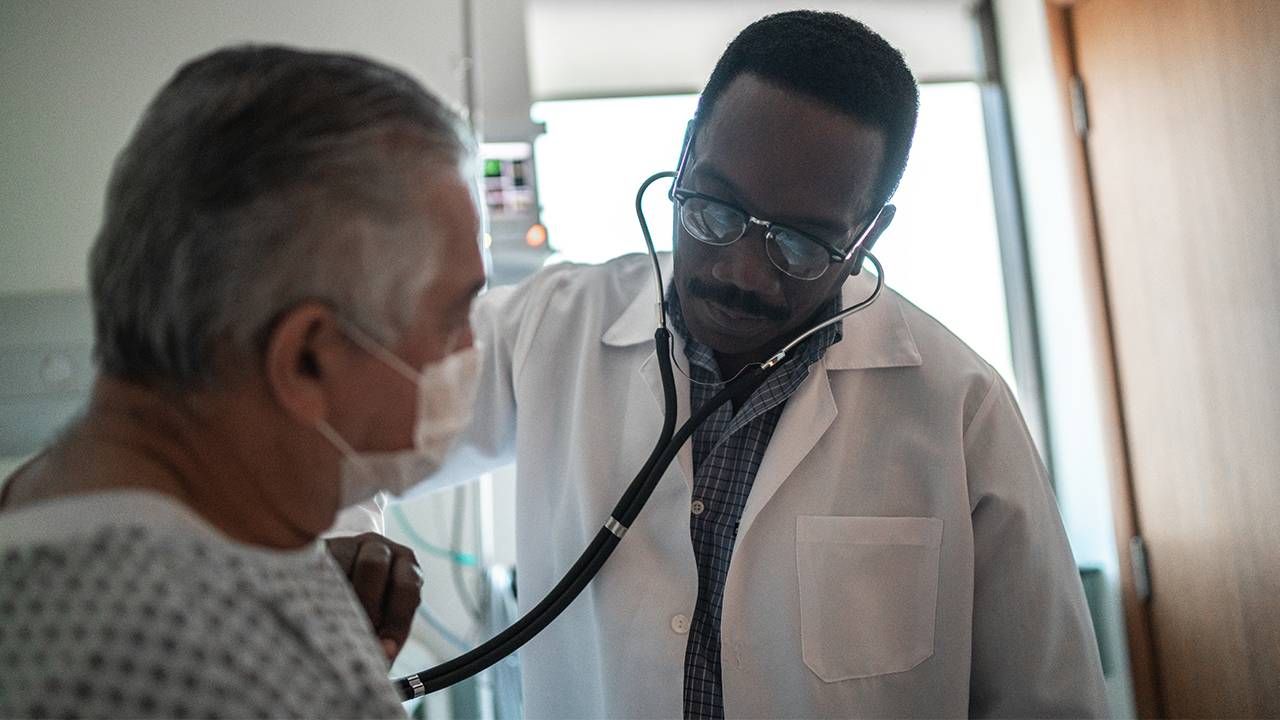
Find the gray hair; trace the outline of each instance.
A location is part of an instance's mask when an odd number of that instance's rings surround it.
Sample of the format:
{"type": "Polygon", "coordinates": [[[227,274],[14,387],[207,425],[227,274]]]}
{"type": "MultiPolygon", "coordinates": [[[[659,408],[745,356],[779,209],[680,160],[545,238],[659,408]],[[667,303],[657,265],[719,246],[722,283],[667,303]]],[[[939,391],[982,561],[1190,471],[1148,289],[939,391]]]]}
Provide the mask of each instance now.
{"type": "Polygon", "coordinates": [[[415,191],[412,172],[425,162],[450,163],[462,168],[474,157],[474,141],[456,113],[405,74],[361,57],[266,46],[246,46],[215,51],[182,67],[154,99],[114,167],[107,194],[104,221],[90,256],[90,282],[95,318],[95,353],[101,372],[124,379],[182,389],[211,385],[215,381],[214,355],[221,342],[231,342],[237,350],[261,353],[280,314],[307,300],[321,301],[381,341],[390,342],[406,329],[431,268],[423,237],[408,231],[408,197],[415,191]]]}

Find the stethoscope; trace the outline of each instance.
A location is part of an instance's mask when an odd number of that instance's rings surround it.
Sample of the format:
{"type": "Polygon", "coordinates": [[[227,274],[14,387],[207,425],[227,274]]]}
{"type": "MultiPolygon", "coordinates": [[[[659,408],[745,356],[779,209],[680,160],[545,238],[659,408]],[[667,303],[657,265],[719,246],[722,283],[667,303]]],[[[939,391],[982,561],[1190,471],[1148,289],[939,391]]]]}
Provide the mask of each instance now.
{"type": "MultiPolygon", "coordinates": [[[[677,170],[656,173],[641,183],[634,205],[654,271],[658,296],[657,314],[658,326],[653,336],[663,389],[664,419],[658,442],[592,541],[552,590],[534,607],[505,630],[474,649],[447,662],[393,682],[405,702],[451,686],[485,670],[520,648],[545,628],[572,603],[602,567],[634,521],[682,446],[699,426],[725,402],[745,400],[773,373],[795,347],[817,332],[844,319],[874,303],[883,288],[883,268],[877,259],[861,246],[879,218],[879,212],[845,260],[860,254],[871,261],[876,269],[876,286],[867,298],[804,331],[762,363],[746,367],[676,430],[677,406],[675,380],[673,372],[672,335],[666,324],[665,286],[660,264],[641,205],[646,191],[655,181],[674,177],[673,188],[678,185],[691,148],[693,122],[689,122],[677,170]]],[[[860,257],[854,267],[861,267],[860,257]]]]}

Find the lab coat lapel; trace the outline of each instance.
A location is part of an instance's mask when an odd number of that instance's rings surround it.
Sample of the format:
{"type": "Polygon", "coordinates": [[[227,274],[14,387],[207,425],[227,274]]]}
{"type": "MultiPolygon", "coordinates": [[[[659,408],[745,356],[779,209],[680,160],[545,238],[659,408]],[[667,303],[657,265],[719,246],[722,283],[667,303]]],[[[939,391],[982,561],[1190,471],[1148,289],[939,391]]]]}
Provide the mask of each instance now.
{"type": "MultiPolygon", "coordinates": [[[[645,285],[643,291],[637,295],[602,335],[601,340],[605,345],[622,348],[638,345],[653,347],[653,337],[656,329],[658,304],[656,294],[650,285],[645,285]]],[[[664,404],[660,369],[655,352],[649,352],[637,370],[653,396],[660,427],[664,404]]],[[[678,410],[676,429],[689,418],[689,380],[678,370],[673,370],[675,379],[678,410]]],[[[677,466],[687,486],[692,489],[693,483],[692,454],[691,443],[687,442],[681,447],[673,464],[677,466]]],[[[678,333],[673,333],[673,355],[683,362],[684,354],[684,344],[678,333]]],[[[671,259],[669,253],[663,253],[658,257],[665,277],[671,277],[671,259]]],[[[656,437],[645,440],[649,448],[656,437]]]]}
{"type": "MultiPolygon", "coordinates": [[[[843,339],[828,349],[821,359],[813,364],[808,376],[787,403],[759,468],[740,523],[736,542],[740,543],[754,520],[803,459],[809,454],[834,422],[837,412],[829,374],[894,367],[914,367],[922,364],[922,358],[903,314],[898,296],[887,288],[876,302],[843,322],[843,339]]],[[[874,288],[875,280],[868,272],[849,279],[842,290],[842,305],[847,308],[867,297],[874,288]]]]}
{"type": "Polygon", "coordinates": [[[735,547],[742,541],[756,517],[794,470],[804,457],[808,455],[836,418],[837,412],[828,377],[825,361],[820,360],[811,367],[808,376],[789,400],[779,420],[755,478],[739,525],[735,547]]]}
{"type": "MultiPolygon", "coordinates": [[[[657,412],[661,418],[664,409],[663,390],[659,365],[656,352],[651,352],[638,370],[650,389],[656,404],[657,412]]],[[[675,380],[677,403],[677,429],[688,420],[690,413],[690,391],[688,379],[677,370],[673,370],[675,380]]],[[[679,450],[674,464],[678,466],[682,477],[689,488],[693,488],[692,441],[686,441],[679,450]]],[[[676,358],[683,358],[683,343],[678,336],[673,339],[673,352],[676,358]]]]}
{"type": "MultiPolygon", "coordinates": [[[[834,345],[811,367],[809,375],[788,402],[763,459],[739,527],[739,542],[755,518],[803,458],[811,451],[834,421],[837,413],[827,372],[896,367],[914,367],[922,364],[922,358],[903,314],[898,296],[887,288],[875,304],[843,321],[844,339],[834,345]]],[[[637,295],[601,338],[606,345],[624,347],[651,342],[656,320],[656,293],[647,290],[637,295]]],[[[875,280],[868,272],[849,279],[842,290],[842,305],[848,307],[866,298],[874,288],[875,280]]],[[[659,416],[662,411],[662,385],[656,355],[651,351],[639,369],[654,398],[659,416]]],[[[678,428],[689,416],[689,380],[677,370],[678,428]]],[[[692,447],[687,441],[677,455],[676,463],[687,485],[693,488],[692,447]]],[[[673,348],[675,357],[684,362],[683,340],[675,333],[673,348]]],[[[660,257],[665,277],[670,277],[671,256],[664,252],[660,257]]]]}

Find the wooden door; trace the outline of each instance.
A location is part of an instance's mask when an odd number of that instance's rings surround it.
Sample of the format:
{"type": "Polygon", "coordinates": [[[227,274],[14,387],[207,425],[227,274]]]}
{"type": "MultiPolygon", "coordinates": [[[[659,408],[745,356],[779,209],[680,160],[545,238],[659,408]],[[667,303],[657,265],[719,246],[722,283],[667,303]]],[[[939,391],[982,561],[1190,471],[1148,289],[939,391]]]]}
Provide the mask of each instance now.
{"type": "Polygon", "coordinates": [[[1151,594],[1146,608],[1154,670],[1157,713],[1172,717],[1280,717],[1280,0],[1079,0],[1068,7],[1069,30],[1087,118],[1084,133],[1130,465],[1134,517],[1148,553],[1151,594]]]}

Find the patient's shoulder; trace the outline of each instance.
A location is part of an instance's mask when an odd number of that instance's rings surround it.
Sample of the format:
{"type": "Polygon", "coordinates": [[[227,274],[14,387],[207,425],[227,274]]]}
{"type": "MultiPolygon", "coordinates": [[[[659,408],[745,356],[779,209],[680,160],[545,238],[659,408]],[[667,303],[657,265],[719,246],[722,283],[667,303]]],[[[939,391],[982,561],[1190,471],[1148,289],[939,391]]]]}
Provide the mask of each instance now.
{"type": "MultiPolygon", "coordinates": [[[[129,716],[395,714],[399,707],[368,623],[336,567],[318,545],[301,551],[272,552],[246,546],[145,513],[145,501],[135,522],[90,523],[88,528],[69,527],[61,515],[57,527],[20,536],[7,527],[0,534],[0,608],[6,619],[0,638],[0,716],[36,716],[70,714],[129,716]]],[[[53,516],[18,516],[20,524],[53,516]]]]}

